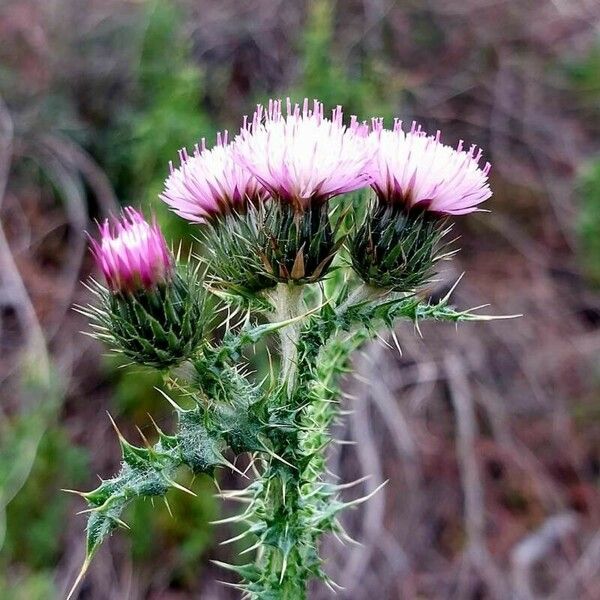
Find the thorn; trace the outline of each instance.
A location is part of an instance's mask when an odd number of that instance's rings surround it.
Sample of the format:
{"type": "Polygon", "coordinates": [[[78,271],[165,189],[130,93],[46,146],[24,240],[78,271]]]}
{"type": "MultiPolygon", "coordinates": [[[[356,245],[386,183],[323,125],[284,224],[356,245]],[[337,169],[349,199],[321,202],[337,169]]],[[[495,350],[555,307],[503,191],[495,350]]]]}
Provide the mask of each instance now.
{"type": "Polygon", "coordinates": [[[514,314],[510,315],[497,315],[499,316],[491,315],[477,315],[475,320],[482,321],[506,320],[510,319],[521,318],[525,315],[522,314],[514,314]]]}
{"type": "Polygon", "coordinates": [[[353,481],[343,484],[336,485],[336,489],[339,490],[348,489],[370,479],[371,479],[372,475],[367,475],[353,481]]]}
{"type": "Polygon", "coordinates": [[[221,460],[223,465],[227,466],[232,470],[238,474],[246,479],[249,479],[249,477],[232,463],[225,458],[225,457],[221,456],[221,460]]]}
{"type": "Polygon", "coordinates": [[[217,496],[223,497],[228,499],[231,498],[247,496],[248,492],[245,488],[241,490],[219,490],[219,492],[217,496]]]}
{"type": "Polygon", "coordinates": [[[122,527],[128,530],[130,530],[131,529],[129,525],[118,517],[112,517],[113,520],[122,527]]]}
{"type": "Polygon", "coordinates": [[[272,385],[275,380],[273,361],[273,358],[270,350],[268,346],[266,346],[266,350],[268,358],[270,382],[272,385]]]}
{"type": "Polygon", "coordinates": [[[122,444],[128,444],[127,440],[125,438],[118,428],[113,418],[107,410],[106,413],[119,439],[122,444]]]}
{"type": "Polygon", "coordinates": [[[251,552],[255,550],[263,545],[263,542],[264,541],[260,540],[248,548],[244,550],[239,553],[240,556],[247,553],[251,552]]]}
{"type": "Polygon", "coordinates": [[[268,454],[274,458],[296,470],[298,468],[297,467],[293,465],[278,455],[272,450],[270,449],[261,441],[261,445],[262,445],[265,451],[268,454]]]}
{"type": "Polygon", "coordinates": [[[489,303],[485,303],[468,309],[468,312],[471,312],[476,311],[485,308],[489,307],[490,305],[489,303]]]}
{"type": "Polygon", "coordinates": [[[385,486],[390,480],[386,480],[378,486],[370,493],[362,497],[355,500],[349,502],[343,503],[344,508],[348,508],[359,505],[367,501],[371,498],[385,486]]]}
{"type": "Polygon", "coordinates": [[[256,465],[257,461],[256,455],[253,455],[251,464],[252,470],[257,479],[258,478],[260,477],[260,473],[256,465]]]}
{"type": "Polygon", "coordinates": [[[247,474],[250,469],[253,468],[254,464],[254,457],[252,457],[249,463],[243,472],[244,477],[248,478],[247,477],[247,474]]]}
{"type": "Polygon", "coordinates": [[[152,451],[153,449],[148,440],[140,428],[140,427],[136,425],[136,428],[144,444],[148,450],[152,451]]]}
{"type": "Polygon", "coordinates": [[[172,405],[175,410],[179,413],[184,412],[181,408],[175,401],[171,399],[169,395],[160,388],[156,386],[155,386],[154,390],[155,389],[172,405]]]}
{"type": "Polygon", "coordinates": [[[217,495],[217,497],[219,497],[222,499],[240,503],[245,504],[251,504],[252,500],[249,498],[238,497],[222,496],[217,495]]]}
{"type": "Polygon", "coordinates": [[[159,427],[150,413],[147,413],[147,414],[156,430],[159,435],[164,435],[164,433],[159,427]]]}
{"type": "Polygon", "coordinates": [[[60,491],[66,493],[74,494],[86,499],[87,493],[76,490],[64,488],[61,488],[60,491]]]}
{"type": "Polygon", "coordinates": [[[101,507],[91,507],[93,508],[84,509],[77,512],[74,514],[77,516],[84,514],[88,514],[94,512],[95,512],[101,507]]]}
{"type": "Polygon", "coordinates": [[[165,477],[165,479],[169,485],[186,493],[194,497],[197,497],[197,494],[191,490],[171,479],[167,477],[165,477]]]}
{"type": "Polygon", "coordinates": [[[337,522],[338,532],[334,531],[334,534],[339,541],[343,544],[348,543],[357,547],[364,547],[364,545],[350,536],[339,522],[337,522]]]}
{"type": "Polygon", "coordinates": [[[338,591],[342,591],[346,589],[329,577],[323,581],[325,582],[325,583],[334,594],[337,594],[338,591]]]}
{"type": "Polygon", "coordinates": [[[281,573],[279,581],[280,585],[283,581],[283,580],[287,566],[288,559],[288,555],[286,552],[283,557],[283,561],[282,566],[281,573]]]}
{"type": "Polygon", "coordinates": [[[440,300],[439,304],[446,304],[449,302],[450,298],[465,274],[465,272],[463,272],[457,279],[445,296],[440,300]]]}
{"type": "Polygon", "coordinates": [[[383,345],[388,348],[392,350],[393,350],[393,347],[392,346],[381,334],[377,333],[376,336],[383,345]]]}
{"type": "Polygon", "coordinates": [[[397,350],[398,350],[400,357],[404,356],[395,330],[392,330],[392,337],[395,344],[397,350]]]}
{"type": "Polygon", "coordinates": [[[415,319],[414,324],[415,330],[421,339],[422,337],[423,339],[423,335],[419,325],[418,319],[415,319]]]}
{"type": "Polygon", "coordinates": [[[84,577],[90,565],[92,557],[87,555],[73,585],[67,595],[65,600],[71,600],[75,591],[84,577]]]}
{"type": "Polygon", "coordinates": [[[223,541],[218,544],[220,545],[227,545],[234,542],[238,541],[250,534],[250,529],[248,529],[242,533],[238,535],[223,541]]]}
{"type": "Polygon", "coordinates": [[[167,498],[163,496],[163,501],[172,519],[173,517],[174,519],[170,504],[167,499],[167,498]]]}
{"type": "MultiPolygon", "coordinates": [[[[246,591],[246,586],[241,584],[237,584],[220,580],[215,580],[217,584],[218,583],[227,587],[229,587],[235,589],[239,591],[246,591]]],[[[215,561],[210,561],[213,562],[217,562],[215,561]]]]}
{"type": "Polygon", "coordinates": [[[245,518],[245,513],[241,515],[236,515],[229,517],[221,519],[210,521],[209,522],[210,525],[218,525],[230,523],[240,522],[244,520],[245,518]]]}

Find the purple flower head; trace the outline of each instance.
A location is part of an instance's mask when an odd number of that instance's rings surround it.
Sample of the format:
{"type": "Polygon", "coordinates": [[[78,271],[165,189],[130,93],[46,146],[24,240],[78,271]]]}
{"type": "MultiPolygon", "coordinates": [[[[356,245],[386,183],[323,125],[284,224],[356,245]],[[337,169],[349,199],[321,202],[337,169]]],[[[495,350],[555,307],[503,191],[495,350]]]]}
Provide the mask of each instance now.
{"type": "Polygon", "coordinates": [[[439,130],[435,136],[429,136],[414,122],[409,133],[403,132],[401,120],[395,121],[393,130],[384,129],[382,119],[373,119],[369,140],[376,153],[370,171],[372,186],[382,201],[390,203],[403,203],[408,209],[418,207],[434,213],[459,215],[477,211],[477,206],[492,196],[488,181],[489,163],[479,167],[482,151],[473,145],[468,151],[464,150],[462,140],[455,149],[441,143],[439,130]]]}
{"type": "Polygon", "coordinates": [[[368,184],[367,167],[371,159],[372,151],[367,143],[367,127],[358,123],[354,116],[349,127],[344,126],[342,109],[338,106],[332,113],[331,119],[325,117],[322,103],[315,100],[311,107],[306,99],[301,107],[288,101],[283,115],[281,100],[270,101],[266,110],[259,104],[250,124],[243,128],[236,141],[235,150],[236,160],[252,173],[274,198],[292,204],[298,209],[306,208],[311,202],[323,202],[334,196],[355,190],[368,184]]]}
{"type": "Polygon", "coordinates": [[[250,173],[234,160],[234,143],[228,143],[228,133],[217,134],[217,145],[207,150],[204,138],[191,157],[184,148],[180,153],[180,167],[176,169],[170,164],[170,174],[166,180],[164,190],[160,197],[180,216],[190,221],[201,223],[223,214],[227,214],[233,210],[243,211],[247,203],[258,203],[266,193],[258,182],[250,173]]]}
{"type": "Polygon", "coordinates": [[[91,249],[98,265],[102,271],[110,290],[114,292],[133,292],[143,289],[149,289],[156,285],[170,280],[174,271],[173,258],[162,233],[155,221],[149,224],[138,211],[131,207],[125,207],[121,219],[114,219],[111,224],[107,218],[99,227],[100,241],[91,240],[91,249]]]}

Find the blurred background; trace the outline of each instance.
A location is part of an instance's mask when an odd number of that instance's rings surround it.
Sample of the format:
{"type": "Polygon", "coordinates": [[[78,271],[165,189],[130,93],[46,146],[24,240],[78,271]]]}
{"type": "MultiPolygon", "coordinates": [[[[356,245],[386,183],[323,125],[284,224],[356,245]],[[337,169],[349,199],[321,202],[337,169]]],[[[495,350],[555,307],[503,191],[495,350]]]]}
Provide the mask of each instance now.
{"type": "MultiPolygon", "coordinates": [[[[330,108],[341,103],[349,114],[417,119],[452,145],[462,138],[481,145],[493,166],[491,214],[478,213],[456,223],[462,249],[434,293],[443,293],[465,271],[454,302],[464,308],[490,302],[489,313],[524,313],[518,321],[460,325],[424,324],[422,340],[409,323],[398,328],[403,356],[379,343],[371,344],[354,362],[359,377],[344,381],[353,413],[334,434],[342,442],[331,450],[331,468],[347,481],[372,474],[357,496],[389,478],[388,486],[363,507],[345,515],[344,525],[363,546],[342,546],[334,539],[323,542],[329,574],[345,589],[337,597],[347,599],[600,599],[600,5],[597,0],[312,0],[296,2],[281,0],[0,0],[0,597],[9,600],[60,599],[77,573],[84,554],[84,503],[59,488],[89,489],[118,468],[119,449],[105,411],[110,411],[126,434],[137,440],[136,426],[150,435],[148,411],[167,429],[172,412],[153,387],[159,381],[151,374],[124,368],[96,342],[80,333],[88,325],[71,307],[91,300],[80,282],[94,272],[83,231],[125,202],[155,211],[173,240],[194,233],[156,201],[169,164],[180,147],[239,125],[240,117],[269,96],[318,97],[330,108]]],[[[200,478],[193,483],[199,498],[169,494],[173,518],[162,504],[137,503],[126,516],[131,532],[118,531],[99,552],[78,595],[80,599],[224,600],[238,596],[215,580],[232,580],[208,559],[232,560],[241,547],[218,546],[234,531],[207,522],[238,509],[216,500],[213,481],[200,478]]],[[[222,487],[241,485],[229,473],[220,473],[222,487]]],[[[317,586],[310,598],[331,597],[317,586]]]]}

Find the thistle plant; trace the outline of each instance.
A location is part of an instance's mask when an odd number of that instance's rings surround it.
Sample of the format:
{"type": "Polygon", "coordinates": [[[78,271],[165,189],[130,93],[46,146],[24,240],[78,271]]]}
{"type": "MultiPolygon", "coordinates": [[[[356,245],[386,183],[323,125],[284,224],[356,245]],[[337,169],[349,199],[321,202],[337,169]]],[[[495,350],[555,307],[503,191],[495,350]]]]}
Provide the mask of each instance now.
{"type": "Polygon", "coordinates": [[[120,471],[83,496],[88,505],[87,552],[80,580],[101,543],[118,527],[126,527],[122,512],[132,500],[164,496],[171,487],[192,494],[176,480],[181,468],[215,477],[219,467],[236,469],[231,456],[248,454],[255,476],[244,489],[219,493],[242,502],[245,510],[225,521],[239,524],[243,531],[229,542],[245,538],[251,542],[236,565],[219,564],[237,574],[237,586],[244,598],[302,600],[312,578],[337,587],[325,571],[319,540],[327,533],[347,539],[339,515],[367,498],[347,499],[342,490],[349,487],[326,474],[331,425],[340,418],[340,377],[351,369],[352,352],[382,329],[392,329],[398,320],[470,321],[491,318],[449,305],[449,295],[434,303],[423,292],[439,261],[453,256],[443,241],[449,216],[470,213],[492,195],[487,180],[489,165],[480,168],[481,151],[450,148],[415,125],[406,133],[398,120],[390,131],[376,118],[368,125],[353,118],[345,126],[340,106],[327,118],[320,102],[299,106],[272,100],[266,108],[260,106],[231,141],[224,134],[210,150],[203,140],[192,155],[182,150],[178,167],[172,166],[161,197],[179,216],[197,223],[203,251],[197,260],[181,261],[171,252],[159,228],[129,207],[119,221],[103,224],[92,249],[107,284],[91,283],[98,302],[82,310],[91,320],[95,335],[139,365],[160,370],[164,377],[163,395],[177,413],[177,426],[169,433],[156,428],[156,442],[135,445],[118,435],[123,456],[120,471]],[[276,336],[279,364],[265,380],[252,376],[244,357],[246,348],[276,336]],[[205,308],[207,302],[230,313],[221,324],[205,308]],[[175,389],[191,399],[192,407],[182,408],[170,396],[175,389]],[[349,193],[371,188],[372,198],[352,202],[349,193]],[[235,324],[232,314],[244,315],[235,324]]]}

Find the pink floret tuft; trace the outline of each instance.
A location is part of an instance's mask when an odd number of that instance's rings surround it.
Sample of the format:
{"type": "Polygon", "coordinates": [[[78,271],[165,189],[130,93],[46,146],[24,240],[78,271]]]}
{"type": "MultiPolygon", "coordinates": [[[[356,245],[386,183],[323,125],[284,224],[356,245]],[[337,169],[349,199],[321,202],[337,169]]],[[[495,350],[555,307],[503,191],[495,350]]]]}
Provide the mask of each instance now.
{"type": "Polygon", "coordinates": [[[385,129],[381,119],[373,119],[369,139],[375,155],[370,168],[371,185],[382,201],[393,203],[404,203],[408,208],[419,207],[435,213],[454,215],[460,215],[478,210],[478,206],[492,195],[488,180],[490,165],[479,166],[483,152],[474,145],[467,151],[463,149],[463,141],[455,149],[440,142],[440,131],[434,136],[427,135],[418,124],[413,123],[409,132],[403,130],[401,121],[396,120],[392,130],[385,129]]]}
{"type": "Polygon", "coordinates": [[[265,191],[256,179],[243,167],[234,160],[234,143],[228,143],[227,133],[217,135],[217,145],[207,150],[204,139],[191,156],[183,149],[180,153],[180,167],[176,168],[172,166],[161,197],[178,215],[187,220],[200,223],[233,211],[244,212],[247,203],[257,203],[265,197],[265,191]]]}
{"type": "Polygon", "coordinates": [[[306,98],[302,105],[293,104],[288,98],[284,114],[280,100],[270,100],[266,108],[259,105],[248,126],[242,129],[236,141],[235,148],[236,160],[246,168],[269,192],[277,200],[290,203],[299,208],[303,208],[314,202],[321,202],[340,194],[354,191],[369,184],[367,170],[373,152],[367,142],[367,127],[353,117],[348,128],[342,123],[343,115],[341,107],[334,109],[330,118],[325,117],[323,104],[316,100],[311,104],[306,98]]]}
{"type": "Polygon", "coordinates": [[[171,279],[174,268],[172,255],[167,246],[166,240],[156,222],[148,223],[139,212],[131,207],[126,207],[120,219],[106,220],[99,226],[100,240],[91,240],[91,250],[110,290],[114,292],[133,292],[143,289],[149,289],[171,279]]]}

